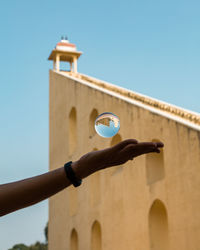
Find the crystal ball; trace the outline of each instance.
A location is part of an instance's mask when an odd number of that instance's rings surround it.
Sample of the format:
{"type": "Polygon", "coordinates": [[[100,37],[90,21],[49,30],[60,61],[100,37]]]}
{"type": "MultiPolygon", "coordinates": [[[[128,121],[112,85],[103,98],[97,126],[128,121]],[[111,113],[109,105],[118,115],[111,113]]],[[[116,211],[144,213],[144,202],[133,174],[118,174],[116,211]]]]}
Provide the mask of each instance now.
{"type": "Polygon", "coordinates": [[[95,129],[98,134],[102,137],[108,138],[113,136],[117,134],[120,128],[120,122],[119,117],[114,114],[110,112],[104,112],[97,117],[95,121],[95,129]]]}

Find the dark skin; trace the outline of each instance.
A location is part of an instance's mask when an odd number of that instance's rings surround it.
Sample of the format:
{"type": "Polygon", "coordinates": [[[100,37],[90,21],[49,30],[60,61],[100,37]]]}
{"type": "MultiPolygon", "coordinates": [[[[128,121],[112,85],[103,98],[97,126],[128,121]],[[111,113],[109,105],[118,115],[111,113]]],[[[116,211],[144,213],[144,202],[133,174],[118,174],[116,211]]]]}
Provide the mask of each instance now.
{"type": "MultiPolygon", "coordinates": [[[[2,216],[15,211],[22,208],[35,204],[43,200],[48,198],[62,190],[71,185],[71,182],[67,178],[63,167],[57,169],[38,176],[19,181],[11,183],[0,185],[0,216],[2,216]]],[[[112,147],[97,151],[93,151],[88,153],[84,155],[78,160],[72,163],[72,167],[77,177],[83,179],[92,174],[100,170],[119,165],[126,163],[129,160],[133,160],[134,158],[144,154],[151,153],[159,153],[161,148],[165,145],[161,142],[138,142],[133,139],[129,139],[121,142],[112,147]]]]}

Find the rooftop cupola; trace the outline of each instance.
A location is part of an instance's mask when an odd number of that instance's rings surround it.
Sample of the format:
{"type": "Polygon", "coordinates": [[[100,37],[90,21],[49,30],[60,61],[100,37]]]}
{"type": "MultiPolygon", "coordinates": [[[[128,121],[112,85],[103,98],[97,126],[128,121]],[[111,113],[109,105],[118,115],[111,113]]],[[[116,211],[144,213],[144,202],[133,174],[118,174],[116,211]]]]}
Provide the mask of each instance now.
{"type": "Polygon", "coordinates": [[[70,72],[71,72],[77,73],[77,61],[80,56],[83,53],[79,51],[78,52],[75,44],[70,43],[67,37],[62,37],[60,42],[58,42],[56,46],[52,51],[48,59],[49,60],[53,60],[53,69],[57,71],[60,71],[60,62],[62,61],[71,63],[70,64],[70,72]]]}

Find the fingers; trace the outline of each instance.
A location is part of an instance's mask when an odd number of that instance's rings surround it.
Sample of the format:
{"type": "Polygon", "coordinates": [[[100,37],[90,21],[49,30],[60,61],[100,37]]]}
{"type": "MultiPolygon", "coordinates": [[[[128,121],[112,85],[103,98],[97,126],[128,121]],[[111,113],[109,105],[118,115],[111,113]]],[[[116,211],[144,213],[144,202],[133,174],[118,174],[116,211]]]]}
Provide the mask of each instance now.
{"type": "Polygon", "coordinates": [[[139,143],[138,146],[137,151],[139,154],[139,155],[147,153],[155,152],[160,153],[160,148],[164,147],[164,144],[161,142],[141,142],[143,143],[139,143]]]}
{"type": "Polygon", "coordinates": [[[142,146],[154,148],[160,148],[164,147],[164,144],[161,142],[140,142],[142,143],[138,143],[142,146]]]}
{"type": "Polygon", "coordinates": [[[139,142],[137,140],[133,139],[127,139],[119,143],[114,146],[117,150],[123,149],[125,147],[130,144],[136,144],[139,142]]]}
{"type": "Polygon", "coordinates": [[[157,147],[162,147],[160,148],[164,147],[164,144],[161,142],[153,142],[155,143],[157,147]]]}
{"type": "Polygon", "coordinates": [[[158,153],[160,153],[160,148],[161,148],[165,145],[161,142],[141,142],[143,143],[131,144],[127,145],[124,149],[121,150],[121,153],[125,159],[130,160],[134,159],[133,158],[143,154],[155,152],[158,153]]]}
{"type": "Polygon", "coordinates": [[[147,147],[151,147],[151,146],[153,147],[160,148],[164,147],[164,144],[161,142],[145,142],[137,143],[139,142],[135,139],[127,139],[119,143],[114,146],[117,149],[121,149],[129,145],[134,144],[134,145],[136,144],[140,144],[147,147]]]}

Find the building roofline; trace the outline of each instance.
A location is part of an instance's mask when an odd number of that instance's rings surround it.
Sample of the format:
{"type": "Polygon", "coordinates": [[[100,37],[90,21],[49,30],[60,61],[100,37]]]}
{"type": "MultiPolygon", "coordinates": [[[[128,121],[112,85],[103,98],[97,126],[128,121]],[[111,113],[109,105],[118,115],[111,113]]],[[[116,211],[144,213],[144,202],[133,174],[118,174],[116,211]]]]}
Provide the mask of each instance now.
{"type": "MultiPolygon", "coordinates": [[[[61,58],[65,58],[66,56],[66,58],[76,56],[77,58],[81,57],[79,56],[83,54],[82,53],[81,51],[66,51],[55,49],[54,48],[48,58],[48,60],[54,60],[56,56],[56,54],[59,54],[63,57],[61,58]]],[[[61,61],[67,61],[63,59],[62,59],[61,61]]]]}
{"type": "Polygon", "coordinates": [[[194,129],[200,131],[200,114],[189,110],[185,109],[179,107],[144,95],[115,85],[104,81],[99,80],[93,77],[78,73],[77,74],[66,72],[58,72],[54,71],[54,72],[64,76],[71,79],[75,80],[83,84],[118,98],[142,108],[148,110],[153,113],[163,116],[185,125],[194,129]]]}

